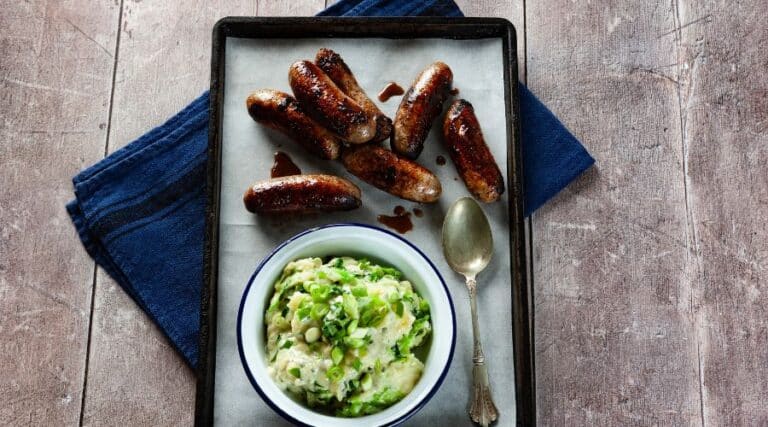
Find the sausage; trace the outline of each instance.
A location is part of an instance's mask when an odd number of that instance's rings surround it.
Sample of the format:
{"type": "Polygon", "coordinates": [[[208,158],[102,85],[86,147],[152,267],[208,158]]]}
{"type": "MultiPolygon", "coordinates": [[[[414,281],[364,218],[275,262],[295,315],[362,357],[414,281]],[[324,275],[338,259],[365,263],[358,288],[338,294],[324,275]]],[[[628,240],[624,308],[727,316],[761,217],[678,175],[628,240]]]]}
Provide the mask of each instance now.
{"type": "Polygon", "coordinates": [[[488,203],[498,200],[505,190],[504,179],[494,158],[484,140],[483,135],[472,105],[466,100],[460,99],[453,102],[445,116],[443,128],[444,143],[458,171],[470,192],[478,199],[483,202],[488,203]]]}
{"type": "Polygon", "coordinates": [[[351,71],[339,54],[330,49],[325,48],[321,48],[318,52],[315,59],[315,64],[326,73],[331,80],[347,95],[356,101],[363,109],[369,117],[376,121],[376,131],[372,141],[379,142],[389,138],[392,131],[392,120],[382,112],[359,85],[356,79],[351,71]]]}
{"type": "Polygon", "coordinates": [[[393,151],[410,159],[416,159],[422,151],[424,142],[434,121],[442,111],[444,101],[449,97],[453,78],[452,72],[446,64],[438,61],[430,65],[424,70],[419,75],[403,97],[396,113],[394,121],[394,131],[391,138],[391,147],[393,151]]]}
{"type": "Polygon", "coordinates": [[[341,156],[343,165],[348,171],[362,180],[378,188],[401,198],[416,202],[431,203],[437,201],[442,191],[441,185],[437,176],[427,169],[382,147],[374,145],[364,145],[360,146],[351,146],[344,149],[341,156]]]}
{"type": "Polygon", "coordinates": [[[304,213],[353,210],[361,206],[361,191],[357,186],[342,178],[331,175],[294,175],[257,182],[249,187],[244,196],[244,203],[247,210],[254,213],[261,214],[304,213]]]}
{"type": "Polygon", "coordinates": [[[285,134],[298,143],[310,152],[323,159],[335,159],[339,157],[341,142],[338,137],[326,129],[307,115],[301,107],[296,99],[289,95],[279,91],[267,89],[261,89],[249,94],[246,103],[249,114],[256,121],[266,126],[277,130],[285,134]]]}
{"type": "Polygon", "coordinates": [[[369,141],[374,137],[376,130],[375,120],[367,115],[361,106],[346,94],[315,64],[306,60],[293,63],[289,69],[289,83],[297,100],[306,108],[309,114],[319,122],[338,135],[344,140],[351,143],[363,143],[369,141]]]}

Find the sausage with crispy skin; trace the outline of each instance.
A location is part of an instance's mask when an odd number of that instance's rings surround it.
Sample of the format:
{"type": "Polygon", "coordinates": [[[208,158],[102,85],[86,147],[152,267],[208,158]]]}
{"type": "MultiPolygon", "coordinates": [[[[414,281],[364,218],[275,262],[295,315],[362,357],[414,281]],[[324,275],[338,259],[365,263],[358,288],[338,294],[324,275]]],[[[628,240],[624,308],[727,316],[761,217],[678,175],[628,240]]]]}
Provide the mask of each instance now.
{"type": "Polygon", "coordinates": [[[310,61],[303,60],[292,64],[289,69],[289,83],[297,100],[305,107],[312,117],[336,133],[344,140],[351,143],[363,143],[371,140],[376,132],[376,123],[374,119],[368,116],[361,106],[345,93],[316,65],[310,61]]]}
{"type": "Polygon", "coordinates": [[[483,135],[472,105],[465,100],[460,99],[453,102],[445,116],[443,128],[444,143],[458,171],[470,192],[481,201],[488,203],[498,200],[505,190],[504,179],[494,158],[484,140],[483,135]]]}
{"type": "Polygon", "coordinates": [[[321,158],[328,159],[336,159],[339,155],[339,148],[341,144],[339,138],[309,117],[304,111],[296,99],[286,93],[269,89],[261,89],[249,94],[246,103],[249,114],[256,121],[266,126],[282,132],[301,145],[307,150],[321,158]]]}
{"type": "Polygon", "coordinates": [[[330,175],[294,175],[257,182],[249,187],[244,196],[245,207],[251,212],[259,214],[302,213],[351,210],[361,206],[361,192],[359,188],[350,182],[342,178],[330,175]]]}
{"type": "Polygon", "coordinates": [[[341,156],[343,164],[348,171],[362,180],[378,188],[401,198],[417,202],[430,203],[437,201],[441,193],[442,188],[439,180],[432,172],[416,163],[400,156],[382,147],[374,145],[364,145],[345,148],[341,156]]]}
{"type": "Polygon", "coordinates": [[[374,119],[376,123],[376,133],[371,141],[379,142],[389,138],[392,130],[392,120],[385,115],[367,95],[364,90],[360,87],[356,79],[351,71],[339,54],[330,49],[325,48],[321,48],[316,55],[315,62],[342,91],[356,101],[370,117],[374,119]]]}
{"type": "Polygon", "coordinates": [[[416,159],[422,151],[424,142],[429,132],[433,122],[441,113],[444,101],[449,97],[453,78],[452,72],[446,64],[438,61],[430,65],[419,75],[403,97],[397,111],[394,122],[394,131],[391,138],[391,146],[393,151],[411,159],[416,159]]]}

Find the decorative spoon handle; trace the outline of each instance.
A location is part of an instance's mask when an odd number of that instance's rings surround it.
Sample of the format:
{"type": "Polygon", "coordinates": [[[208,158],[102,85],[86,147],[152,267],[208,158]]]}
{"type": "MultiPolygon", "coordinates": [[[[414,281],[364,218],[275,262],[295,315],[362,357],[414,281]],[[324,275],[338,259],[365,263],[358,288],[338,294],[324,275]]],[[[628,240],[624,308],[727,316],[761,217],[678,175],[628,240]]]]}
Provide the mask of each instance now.
{"type": "Polygon", "coordinates": [[[476,281],[472,278],[467,278],[466,284],[469,292],[472,320],[474,342],[473,363],[473,394],[469,411],[469,415],[473,421],[485,427],[497,419],[498,415],[498,411],[494,403],[492,398],[485,357],[483,352],[477,314],[476,293],[476,281]]]}

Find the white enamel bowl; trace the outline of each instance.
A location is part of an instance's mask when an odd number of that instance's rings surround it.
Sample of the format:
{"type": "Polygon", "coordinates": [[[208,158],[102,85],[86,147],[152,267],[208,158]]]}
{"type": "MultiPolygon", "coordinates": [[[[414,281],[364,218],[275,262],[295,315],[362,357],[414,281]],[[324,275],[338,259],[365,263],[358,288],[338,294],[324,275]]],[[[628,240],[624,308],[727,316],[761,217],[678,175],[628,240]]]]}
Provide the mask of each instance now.
{"type": "Polygon", "coordinates": [[[453,304],[446,286],[439,272],[432,263],[418,248],[399,236],[378,228],[361,224],[336,224],[309,230],[291,238],[279,246],[261,262],[250,279],[242,298],[237,321],[238,346],[245,373],[260,396],[275,411],[295,424],[326,427],[392,426],[400,424],[412,416],[432,398],[445,378],[453,356],[456,337],[456,324],[453,304]],[[273,291],[273,286],[287,263],[296,259],[313,256],[320,257],[333,255],[363,257],[397,268],[413,285],[416,291],[430,303],[433,331],[422,377],[411,392],[398,403],[376,414],[355,418],[339,418],[313,411],[278,388],[267,372],[266,344],[264,314],[273,291]]]}

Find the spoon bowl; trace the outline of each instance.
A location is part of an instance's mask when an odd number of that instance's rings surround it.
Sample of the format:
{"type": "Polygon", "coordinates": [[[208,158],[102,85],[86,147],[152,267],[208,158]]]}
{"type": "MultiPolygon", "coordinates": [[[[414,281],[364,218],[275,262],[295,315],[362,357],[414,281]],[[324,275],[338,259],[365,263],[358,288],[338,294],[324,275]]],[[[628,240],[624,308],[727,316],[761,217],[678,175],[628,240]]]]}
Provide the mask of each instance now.
{"type": "Polygon", "coordinates": [[[465,197],[456,201],[450,208],[446,215],[442,230],[442,240],[444,255],[450,267],[455,271],[467,277],[474,277],[487,266],[492,257],[493,249],[493,240],[490,225],[482,209],[474,199],[465,197]]]}

